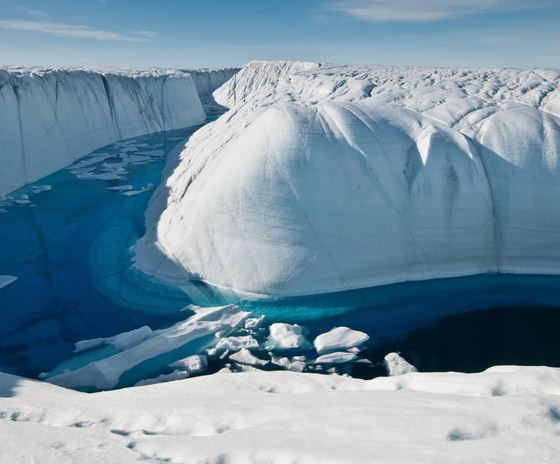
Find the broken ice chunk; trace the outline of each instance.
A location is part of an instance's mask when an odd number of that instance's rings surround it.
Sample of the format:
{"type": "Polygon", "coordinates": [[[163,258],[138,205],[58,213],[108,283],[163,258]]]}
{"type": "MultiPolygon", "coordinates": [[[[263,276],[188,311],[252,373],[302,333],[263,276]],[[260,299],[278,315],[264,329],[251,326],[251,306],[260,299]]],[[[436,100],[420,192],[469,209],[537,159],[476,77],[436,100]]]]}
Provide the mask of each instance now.
{"type": "Polygon", "coordinates": [[[259,328],[262,323],[264,320],[265,316],[261,315],[260,317],[248,318],[245,322],[245,328],[248,329],[254,329],[259,328]]]}
{"type": "Polygon", "coordinates": [[[244,348],[239,351],[233,354],[229,358],[230,360],[235,362],[241,364],[257,367],[262,367],[267,365],[270,361],[263,360],[255,356],[248,350],[248,349],[244,348]]]}
{"type": "Polygon", "coordinates": [[[126,191],[133,190],[133,187],[130,185],[120,185],[122,186],[106,187],[107,190],[118,191],[126,191]]]}
{"type": "Polygon", "coordinates": [[[17,280],[17,277],[9,275],[0,275],[0,289],[12,283],[17,280]]]}
{"type": "Polygon", "coordinates": [[[132,196],[140,194],[154,189],[155,188],[154,184],[150,183],[138,190],[132,190],[124,191],[123,190],[122,195],[128,196],[132,196]]]}
{"type": "Polygon", "coordinates": [[[306,339],[304,333],[304,328],[295,323],[294,325],[283,323],[274,323],[269,327],[270,333],[267,342],[267,349],[287,350],[300,348],[304,348],[310,345],[306,339]]]}
{"type": "Polygon", "coordinates": [[[335,352],[326,354],[319,357],[315,360],[315,364],[339,364],[346,363],[354,361],[358,359],[357,355],[353,353],[343,352],[335,352]]]}
{"type": "Polygon", "coordinates": [[[324,354],[330,352],[344,350],[351,348],[357,347],[368,341],[370,337],[364,332],[353,330],[347,327],[336,327],[329,331],[318,336],[313,343],[318,354],[324,354]]]}
{"type": "Polygon", "coordinates": [[[405,374],[411,372],[417,372],[417,369],[396,352],[392,352],[385,356],[384,361],[386,367],[389,375],[393,376],[405,374]]]}
{"type": "Polygon", "coordinates": [[[259,349],[259,345],[257,341],[254,337],[250,335],[244,336],[235,336],[223,338],[218,342],[215,348],[219,351],[230,350],[236,351],[240,350],[244,348],[249,349],[259,349]]]}
{"type": "Polygon", "coordinates": [[[206,356],[202,355],[193,355],[174,362],[169,365],[170,368],[186,372],[190,375],[197,375],[202,374],[206,371],[208,363],[206,356]]]}
{"type": "Polygon", "coordinates": [[[36,194],[51,190],[53,188],[49,185],[36,185],[31,187],[32,192],[36,194]]]}
{"type": "Polygon", "coordinates": [[[78,173],[77,178],[82,179],[91,179],[107,181],[114,180],[119,180],[122,178],[121,177],[115,174],[109,173],[93,174],[85,173],[83,174],[79,174],[78,173]]]}

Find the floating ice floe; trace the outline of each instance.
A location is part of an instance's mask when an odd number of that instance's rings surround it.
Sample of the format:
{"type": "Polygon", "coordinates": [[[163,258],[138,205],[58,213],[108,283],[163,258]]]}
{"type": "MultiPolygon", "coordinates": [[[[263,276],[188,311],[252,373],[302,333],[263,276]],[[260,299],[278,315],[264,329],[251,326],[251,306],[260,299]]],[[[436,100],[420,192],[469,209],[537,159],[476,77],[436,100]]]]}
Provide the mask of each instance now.
{"type": "Polygon", "coordinates": [[[133,186],[131,185],[122,185],[120,186],[106,187],[106,190],[118,191],[121,192],[133,190],[133,186]]]}
{"type": "Polygon", "coordinates": [[[347,350],[361,345],[368,341],[370,336],[363,332],[354,330],[347,327],[335,327],[328,332],[320,335],[315,339],[313,343],[318,354],[323,354],[334,351],[347,350]]]}
{"type": "Polygon", "coordinates": [[[393,376],[405,374],[411,372],[417,372],[416,368],[397,353],[393,352],[386,355],[384,359],[385,366],[386,366],[389,376],[393,376]]]}
{"type": "Polygon", "coordinates": [[[340,364],[352,362],[357,360],[358,356],[354,353],[344,352],[332,352],[318,357],[314,362],[317,364],[340,364]]]}
{"type": "Polygon", "coordinates": [[[164,157],[165,155],[165,151],[160,149],[161,150],[155,150],[138,152],[137,154],[140,155],[144,155],[148,157],[153,157],[157,158],[164,157]]]}
{"type": "Polygon", "coordinates": [[[9,275],[0,275],[0,289],[9,285],[17,280],[17,277],[9,275]]]}
{"type": "Polygon", "coordinates": [[[84,173],[80,174],[77,174],[77,178],[81,179],[94,180],[110,181],[115,180],[121,180],[121,177],[115,174],[109,173],[102,173],[98,174],[88,173],[84,173]]]}
{"type": "Polygon", "coordinates": [[[305,337],[304,328],[295,323],[294,325],[283,323],[274,323],[269,327],[270,333],[267,342],[267,349],[284,350],[288,350],[302,348],[309,344],[305,337]]]}
{"type": "Polygon", "coordinates": [[[154,184],[150,183],[149,182],[146,186],[141,188],[142,189],[134,190],[130,190],[122,191],[121,194],[125,196],[134,196],[154,189],[155,188],[154,184]]]}
{"type": "Polygon", "coordinates": [[[66,169],[73,171],[79,170],[93,165],[101,162],[109,158],[115,157],[115,154],[103,153],[99,153],[97,154],[93,154],[82,160],[78,162],[73,164],[66,169]]]}
{"type": "Polygon", "coordinates": [[[53,188],[52,187],[51,185],[35,185],[31,187],[31,189],[34,194],[38,194],[44,192],[49,191],[53,188]]]}

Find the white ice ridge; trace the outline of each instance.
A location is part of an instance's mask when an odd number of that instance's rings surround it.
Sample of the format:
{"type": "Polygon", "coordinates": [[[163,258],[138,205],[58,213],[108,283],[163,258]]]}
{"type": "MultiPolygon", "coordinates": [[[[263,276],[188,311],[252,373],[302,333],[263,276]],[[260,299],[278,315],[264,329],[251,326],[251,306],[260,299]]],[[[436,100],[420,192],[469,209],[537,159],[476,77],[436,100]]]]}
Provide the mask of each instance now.
{"type": "Polygon", "coordinates": [[[213,94],[218,103],[230,107],[230,111],[193,135],[182,153],[180,165],[154,195],[147,213],[147,234],[136,246],[138,268],[179,283],[196,278],[220,289],[262,297],[280,297],[338,291],[404,281],[497,272],[560,274],[560,101],[559,70],[421,68],[360,66],[283,62],[251,62],[213,94]]]}
{"type": "Polygon", "coordinates": [[[73,163],[77,159],[100,147],[119,140],[149,133],[197,125],[206,120],[197,89],[210,92],[227,80],[237,70],[200,70],[193,75],[179,70],[147,69],[28,68],[11,66],[0,68],[0,95],[2,102],[0,109],[0,197],[26,183],[31,182],[73,163]]]}
{"type": "Polygon", "coordinates": [[[2,462],[11,463],[39,461],[43,464],[74,462],[85,464],[107,462],[125,464],[138,462],[227,463],[403,463],[434,464],[495,462],[500,463],[557,463],[560,447],[560,370],[546,367],[495,367],[478,374],[446,373],[414,373],[366,381],[347,377],[287,372],[262,372],[206,376],[160,384],[92,394],[81,393],[40,382],[0,373],[2,462]]]}

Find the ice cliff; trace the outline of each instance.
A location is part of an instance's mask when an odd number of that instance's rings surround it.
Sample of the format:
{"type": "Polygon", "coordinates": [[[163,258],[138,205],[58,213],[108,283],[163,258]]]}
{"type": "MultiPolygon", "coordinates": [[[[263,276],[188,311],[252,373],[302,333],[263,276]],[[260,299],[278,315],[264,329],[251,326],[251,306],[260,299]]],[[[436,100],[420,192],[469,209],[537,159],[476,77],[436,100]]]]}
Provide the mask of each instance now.
{"type": "Polygon", "coordinates": [[[181,164],[155,194],[147,213],[148,232],[137,246],[137,264],[142,270],[179,283],[194,278],[228,291],[265,296],[294,296],[373,286],[400,281],[496,272],[560,274],[560,163],[560,70],[421,68],[356,66],[279,62],[252,62],[212,94],[218,104],[230,107],[230,111],[192,136],[181,155],[181,164]]]}
{"type": "Polygon", "coordinates": [[[191,73],[184,71],[152,69],[80,69],[26,68],[13,66],[0,68],[0,196],[64,167],[100,147],[116,141],[148,133],[197,125],[205,121],[205,114],[200,99],[210,93],[234,74],[235,69],[201,70],[191,73]]]}

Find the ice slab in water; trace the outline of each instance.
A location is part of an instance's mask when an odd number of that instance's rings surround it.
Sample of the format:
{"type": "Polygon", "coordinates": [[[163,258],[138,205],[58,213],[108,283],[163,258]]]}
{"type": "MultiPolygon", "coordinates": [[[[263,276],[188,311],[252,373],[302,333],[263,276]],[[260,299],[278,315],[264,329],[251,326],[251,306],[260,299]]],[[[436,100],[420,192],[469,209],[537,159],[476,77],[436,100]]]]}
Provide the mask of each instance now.
{"type": "Polygon", "coordinates": [[[313,343],[316,349],[317,353],[321,355],[327,353],[335,351],[346,350],[359,346],[367,342],[370,338],[368,334],[360,331],[353,330],[347,327],[336,327],[326,333],[320,335],[315,339],[313,343]]]}
{"type": "Polygon", "coordinates": [[[123,349],[111,356],[89,363],[84,366],[74,365],[71,359],[61,365],[46,377],[47,381],[65,387],[86,390],[99,389],[99,390],[134,384],[157,373],[173,362],[183,358],[189,354],[197,354],[217,342],[215,334],[219,332],[226,334],[233,332],[251,314],[241,310],[238,306],[230,305],[221,307],[201,308],[189,307],[189,310],[195,310],[195,315],[168,328],[155,331],[146,339],[141,339],[123,333],[115,338],[123,337],[133,344],[119,348],[123,349]],[[127,379],[122,379],[124,373],[129,373],[127,379]]]}

